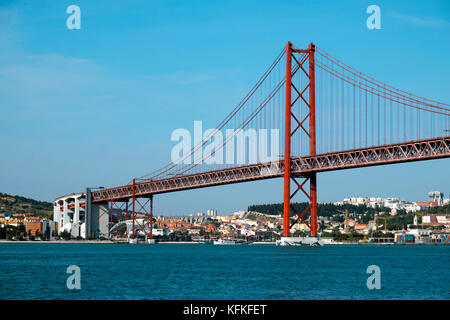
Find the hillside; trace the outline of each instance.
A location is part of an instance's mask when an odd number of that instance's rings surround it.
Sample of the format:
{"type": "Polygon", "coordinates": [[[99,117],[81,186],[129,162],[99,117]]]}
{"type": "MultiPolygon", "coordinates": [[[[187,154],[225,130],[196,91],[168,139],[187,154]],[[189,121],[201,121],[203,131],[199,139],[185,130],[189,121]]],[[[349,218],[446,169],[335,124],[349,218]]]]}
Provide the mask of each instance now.
{"type": "MultiPolygon", "coordinates": [[[[324,204],[318,203],[318,215],[321,216],[330,217],[337,213],[337,209],[342,210],[348,209],[350,212],[358,214],[373,213],[377,211],[383,211],[383,209],[376,210],[372,208],[368,208],[364,206],[358,206],[347,204],[340,206],[328,203],[324,204]]],[[[255,211],[266,214],[271,215],[282,215],[283,211],[283,203],[279,203],[275,204],[252,205],[248,207],[248,211],[255,211]]],[[[306,209],[309,204],[305,202],[298,203],[296,202],[291,204],[297,211],[301,213],[306,209]]],[[[305,214],[305,218],[309,216],[309,212],[305,214]]]]}
{"type": "Polygon", "coordinates": [[[42,217],[46,217],[51,218],[53,213],[52,203],[43,201],[40,201],[16,195],[11,195],[4,193],[0,193],[0,213],[32,213],[37,216],[42,217]]]}
{"type": "MultiPolygon", "coordinates": [[[[330,217],[337,213],[339,214],[338,210],[343,210],[348,209],[349,213],[362,214],[368,214],[372,215],[377,212],[378,213],[389,212],[391,209],[383,208],[370,208],[362,205],[358,206],[353,205],[349,204],[340,205],[336,205],[328,203],[318,203],[318,216],[330,217]]],[[[282,215],[283,211],[283,203],[277,203],[275,204],[249,205],[248,211],[254,211],[269,215],[282,215]]],[[[450,213],[450,204],[446,204],[448,205],[421,210],[422,213],[435,214],[450,213]]],[[[307,207],[309,203],[303,202],[299,203],[292,203],[292,206],[299,212],[303,212],[307,207]]],[[[309,212],[305,213],[305,217],[309,217],[309,212]]]]}
{"type": "Polygon", "coordinates": [[[282,223],[282,216],[280,215],[271,215],[263,213],[251,211],[247,211],[242,218],[245,219],[256,220],[263,224],[270,223],[268,222],[274,223],[278,223],[278,224],[282,223]]]}

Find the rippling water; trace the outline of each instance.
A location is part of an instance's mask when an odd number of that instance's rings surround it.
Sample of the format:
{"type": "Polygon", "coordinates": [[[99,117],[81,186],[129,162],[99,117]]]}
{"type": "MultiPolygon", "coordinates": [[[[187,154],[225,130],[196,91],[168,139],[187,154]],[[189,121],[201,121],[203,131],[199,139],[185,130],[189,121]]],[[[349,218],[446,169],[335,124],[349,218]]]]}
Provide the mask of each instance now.
{"type": "Polygon", "coordinates": [[[340,245],[311,248],[302,247],[290,248],[267,245],[221,246],[193,244],[168,244],[146,245],[112,244],[70,244],[9,243],[0,245],[0,299],[450,299],[450,246],[410,246],[340,245]],[[66,286],[67,275],[66,268],[70,265],[78,265],[81,269],[81,290],[69,290],[66,286]],[[369,290],[365,283],[369,276],[366,272],[368,265],[378,265],[381,270],[381,290],[369,290]]]}

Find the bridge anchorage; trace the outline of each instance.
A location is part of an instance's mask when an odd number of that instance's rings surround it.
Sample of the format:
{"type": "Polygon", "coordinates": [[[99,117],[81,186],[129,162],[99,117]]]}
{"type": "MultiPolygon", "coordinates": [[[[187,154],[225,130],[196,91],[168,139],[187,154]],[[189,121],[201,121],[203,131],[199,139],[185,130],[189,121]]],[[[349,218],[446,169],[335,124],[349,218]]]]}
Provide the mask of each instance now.
{"type": "MultiPolygon", "coordinates": [[[[82,198],[86,195],[86,214],[77,214],[77,224],[86,225],[85,237],[101,234],[106,237],[119,233],[134,243],[140,238],[152,241],[156,231],[153,227],[153,197],[158,194],[251,181],[279,178],[283,178],[283,237],[276,243],[280,245],[321,245],[317,228],[317,174],[321,172],[390,164],[446,158],[450,157],[450,105],[423,97],[401,90],[368,76],[345,64],[311,43],[307,49],[298,49],[289,41],[272,64],[246,96],[211,133],[184,155],[179,163],[171,162],[158,170],[139,178],[135,178],[127,185],[91,191],[76,196],[66,196],[55,199],[55,215],[60,221],[61,230],[71,230],[71,209],[83,203],[82,198]],[[255,161],[240,165],[219,163],[183,162],[189,157],[194,157],[222,130],[234,129],[233,134],[214,148],[215,153],[231,145],[237,154],[250,155],[250,145],[234,146],[234,139],[248,128],[275,129],[285,133],[276,138],[284,153],[281,158],[255,161]],[[309,206],[302,212],[297,212],[290,202],[300,192],[308,198],[309,206]],[[310,237],[291,237],[291,228],[302,221],[310,230],[310,237]],[[77,198],[77,205],[71,204],[72,198],[77,198]]],[[[210,161],[215,156],[211,153],[207,157],[210,161]]]]}

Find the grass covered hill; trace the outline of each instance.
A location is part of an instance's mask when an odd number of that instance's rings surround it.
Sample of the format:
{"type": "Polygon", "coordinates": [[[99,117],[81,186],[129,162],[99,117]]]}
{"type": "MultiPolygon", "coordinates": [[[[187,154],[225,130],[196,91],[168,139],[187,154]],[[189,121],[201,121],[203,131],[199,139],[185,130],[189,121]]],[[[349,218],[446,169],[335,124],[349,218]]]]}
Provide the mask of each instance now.
{"type": "Polygon", "coordinates": [[[53,213],[52,204],[51,202],[40,201],[16,195],[11,195],[4,193],[0,193],[0,213],[14,213],[12,214],[21,213],[32,213],[37,216],[42,217],[46,217],[51,218],[53,213]]]}

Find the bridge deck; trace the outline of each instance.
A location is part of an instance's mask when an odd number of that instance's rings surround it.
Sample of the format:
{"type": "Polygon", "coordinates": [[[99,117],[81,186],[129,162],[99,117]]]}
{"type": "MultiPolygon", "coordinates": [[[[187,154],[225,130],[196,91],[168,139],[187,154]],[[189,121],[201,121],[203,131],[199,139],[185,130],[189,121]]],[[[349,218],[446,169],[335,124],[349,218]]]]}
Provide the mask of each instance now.
{"type": "MultiPolygon", "coordinates": [[[[306,176],[310,173],[389,164],[405,162],[426,160],[450,157],[450,136],[436,138],[363,148],[302,157],[292,157],[291,172],[297,176],[306,176]]],[[[261,163],[217,170],[156,180],[152,180],[136,183],[135,188],[136,197],[145,197],[155,194],[228,184],[282,177],[284,170],[284,163],[282,159],[274,163],[261,163]]],[[[102,202],[111,200],[125,201],[133,196],[133,185],[127,185],[94,191],[92,191],[92,202],[102,202]]]]}

